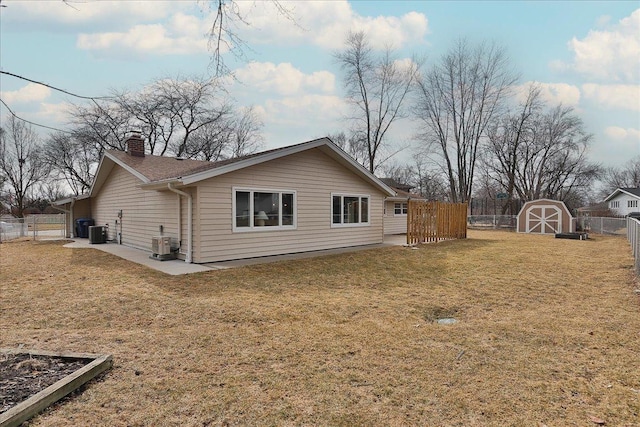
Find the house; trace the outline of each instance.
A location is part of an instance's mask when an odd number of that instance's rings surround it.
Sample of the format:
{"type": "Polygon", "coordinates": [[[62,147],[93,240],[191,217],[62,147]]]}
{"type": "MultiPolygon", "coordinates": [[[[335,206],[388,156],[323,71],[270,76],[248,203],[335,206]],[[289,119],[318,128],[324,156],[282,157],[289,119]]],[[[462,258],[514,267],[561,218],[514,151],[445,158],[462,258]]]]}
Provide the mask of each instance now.
{"type": "Polygon", "coordinates": [[[384,212],[384,234],[406,234],[407,230],[407,222],[408,200],[411,199],[424,200],[420,195],[410,192],[414,188],[408,185],[399,183],[395,180],[391,178],[380,178],[381,181],[394,190],[396,194],[385,199],[384,212]]]}
{"type": "Polygon", "coordinates": [[[640,187],[636,188],[618,188],[607,197],[604,201],[608,203],[608,206],[612,213],[619,216],[626,216],[633,212],[640,212],[640,187]]]}
{"type": "Polygon", "coordinates": [[[531,201],[527,201],[523,206],[517,216],[517,232],[522,233],[548,234],[565,233],[575,232],[572,215],[564,203],[565,202],[548,199],[538,199],[531,201]]]}
{"type": "MultiPolygon", "coordinates": [[[[134,135],[127,140],[128,151],[106,151],[101,159],[89,194],[56,202],[57,206],[66,211],[71,223],[78,218],[92,218],[97,226],[106,226],[108,240],[150,251],[154,235],[169,238],[179,257],[187,262],[203,263],[381,243],[383,239],[383,206],[385,197],[395,196],[395,192],[369,172],[327,138],[320,139],[224,161],[212,162],[148,155],[144,154],[144,142],[139,135],[134,135]]],[[[67,233],[74,233],[71,226],[67,233]]]]}

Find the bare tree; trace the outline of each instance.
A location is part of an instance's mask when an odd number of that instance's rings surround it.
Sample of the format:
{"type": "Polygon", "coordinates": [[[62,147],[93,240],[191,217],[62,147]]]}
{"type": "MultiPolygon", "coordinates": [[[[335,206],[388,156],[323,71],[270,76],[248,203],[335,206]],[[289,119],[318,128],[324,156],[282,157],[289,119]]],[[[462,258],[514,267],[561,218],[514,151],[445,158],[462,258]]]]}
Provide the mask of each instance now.
{"type": "Polygon", "coordinates": [[[415,176],[415,180],[416,188],[423,198],[430,200],[450,201],[450,194],[447,183],[446,177],[443,173],[442,169],[435,167],[428,157],[423,153],[417,152],[413,157],[415,176]]]}
{"type": "Polygon", "coordinates": [[[395,60],[391,48],[387,48],[381,55],[376,55],[369,43],[364,32],[350,32],[347,37],[345,49],[334,54],[343,71],[347,99],[354,109],[354,115],[350,118],[353,128],[354,141],[362,141],[366,149],[367,168],[373,173],[382,162],[392,156],[394,152],[382,159],[382,149],[386,148],[388,131],[396,121],[406,116],[404,106],[413,84],[418,74],[419,66],[414,60],[403,64],[395,60]]]}
{"type": "Polygon", "coordinates": [[[640,188],[640,156],[636,156],[620,167],[610,167],[605,170],[602,177],[603,189],[601,195],[606,197],[618,188],[640,188]]]}
{"type": "Polygon", "coordinates": [[[93,178],[93,173],[99,159],[100,150],[94,146],[86,144],[77,139],[72,135],[59,132],[50,135],[44,147],[44,159],[51,168],[52,172],[51,177],[59,181],[64,181],[71,189],[76,196],[90,190],[93,178]]]}
{"type": "MultiPolygon", "coordinates": [[[[246,15],[241,12],[239,5],[238,0],[206,0],[210,3],[211,9],[215,9],[215,17],[209,31],[209,49],[211,52],[211,59],[210,68],[212,68],[214,76],[218,77],[231,74],[231,70],[224,61],[223,54],[229,52],[238,59],[242,60],[246,60],[246,51],[250,49],[247,43],[240,35],[240,29],[251,25],[246,15]]],[[[281,2],[277,0],[270,0],[270,4],[276,9],[279,15],[287,19],[294,25],[298,25],[292,11],[281,2]]]]}
{"type": "Polygon", "coordinates": [[[360,139],[357,134],[351,133],[348,135],[343,131],[333,134],[329,134],[328,137],[339,147],[347,153],[357,162],[365,167],[369,166],[368,157],[368,151],[365,138],[360,139]]]}
{"type": "Polygon", "coordinates": [[[522,142],[519,151],[518,167],[516,171],[514,188],[519,197],[524,200],[532,200],[540,198],[549,198],[563,200],[571,194],[590,188],[592,183],[598,176],[600,172],[599,166],[588,162],[585,154],[593,135],[586,133],[582,120],[574,114],[573,108],[559,105],[546,113],[538,115],[533,124],[532,138],[522,142]]]}
{"type": "MultiPolygon", "coordinates": [[[[534,138],[534,123],[543,104],[540,98],[540,89],[538,84],[531,84],[528,88],[525,100],[518,106],[518,110],[511,114],[500,115],[494,119],[488,128],[487,135],[487,150],[485,154],[486,177],[490,176],[498,183],[500,191],[504,191],[508,196],[508,202],[502,206],[502,215],[506,214],[509,209],[511,215],[515,215],[517,207],[513,198],[516,184],[516,174],[520,160],[521,145],[526,144],[534,138]]],[[[485,184],[486,189],[490,186],[485,184]]]]}
{"type": "Polygon", "coordinates": [[[455,47],[445,54],[437,64],[418,81],[419,92],[414,110],[415,117],[419,120],[421,127],[418,137],[428,149],[434,149],[441,156],[447,175],[451,200],[455,202],[464,202],[470,199],[472,192],[474,175],[482,140],[492,119],[499,113],[509,94],[509,88],[517,80],[510,68],[505,49],[484,43],[472,47],[466,40],[460,40],[455,47]]]}
{"type": "Polygon", "coordinates": [[[261,131],[264,125],[257,113],[254,106],[242,109],[240,113],[232,123],[233,132],[229,140],[229,157],[238,157],[256,152],[260,147],[264,141],[261,131]]]}
{"type": "Polygon", "coordinates": [[[30,126],[10,115],[5,131],[0,133],[0,169],[6,180],[5,184],[8,188],[8,202],[16,216],[23,217],[25,209],[32,192],[45,180],[49,173],[49,168],[43,160],[40,150],[40,143],[37,135],[30,126]]]}
{"type": "Polygon", "coordinates": [[[163,79],[155,81],[139,92],[115,91],[109,100],[92,100],[91,104],[74,105],[70,111],[72,130],[71,135],[55,134],[48,140],[46,153],[48,161],[53,167],[58,178],[65,179],[76,193],[85,191],[90,187],[97,163],[105,149],[125,150],[126,134],[134,129],[144,136],[147,152],[154,155],[171,155],[206,160],[216,160],[243,155],[255,151],[262,141],[261,131],[262,125],[253,107],[238,109],[230,102],[216,82],[202,77],[163,79]]]}

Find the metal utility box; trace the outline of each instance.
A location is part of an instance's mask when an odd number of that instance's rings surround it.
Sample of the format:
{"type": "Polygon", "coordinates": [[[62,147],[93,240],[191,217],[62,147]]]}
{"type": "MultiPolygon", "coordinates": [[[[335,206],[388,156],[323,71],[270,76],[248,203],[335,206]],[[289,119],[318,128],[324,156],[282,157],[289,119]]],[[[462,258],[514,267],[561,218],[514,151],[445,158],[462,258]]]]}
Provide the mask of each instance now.
{"type": "Polygon", "coordinates": [[[99,244],[106,243],[107,238],[106,237],[106,226],[89,226],[89,242],[92,244],[99,244]]]}
{"type": "Polygon", "coordinates": [[[167,255],[171,253],[171,238],[164,236],[158,236],[152,238],[152,253],[159,255],[167,255]]]}
{"type": "Polygon", "coordinates": [[[152,254],[149,258],[161,261],[172,260],[177,258],[177,249],[172,251],[171,244],[171,238],[167,236],[157,236],[152,238],[152,254]]]}

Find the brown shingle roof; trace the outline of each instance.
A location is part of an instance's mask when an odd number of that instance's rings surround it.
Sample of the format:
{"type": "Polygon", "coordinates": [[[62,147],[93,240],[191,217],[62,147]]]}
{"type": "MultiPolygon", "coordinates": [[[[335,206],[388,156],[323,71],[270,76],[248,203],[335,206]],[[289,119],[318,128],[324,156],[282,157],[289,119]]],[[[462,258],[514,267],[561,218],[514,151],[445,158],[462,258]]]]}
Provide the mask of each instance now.
{"type": "Polygon", "coordinates": [[[143,157],[131,156],[127,152],[116,150],[107,150],[108,154],[114,157],[131,168],[144,176],[151,182],[183,177],[208,170],[235,163],[244,160],[293,147],[302,143],[291,146],[278,148],[247,155],[235,158],[218,161],[217,162],[150,155],[146,155],[143,157]]]}
{"type": "Polygon", "coordinates": [[[123,151],[109,150],[107,153],[144,176],[150,181],[157,181],[179,177],[210,168],[215,167],[215,163],[206,161],[187,159],[181,159],[169,157],[149,155],[142,157],[132,156],[123,151]]]}

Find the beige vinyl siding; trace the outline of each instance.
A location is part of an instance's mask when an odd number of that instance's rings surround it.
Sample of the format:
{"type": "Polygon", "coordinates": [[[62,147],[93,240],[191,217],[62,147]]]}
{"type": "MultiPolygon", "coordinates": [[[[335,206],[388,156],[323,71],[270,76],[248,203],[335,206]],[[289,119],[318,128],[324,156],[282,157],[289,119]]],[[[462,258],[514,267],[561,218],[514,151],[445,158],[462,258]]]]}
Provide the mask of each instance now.
{"type": "Polygon", "coordinates": [[[391,201],[385,201],[386,206],[384,218],[384,234],[406,234],[407,228],[407,215],[395,215],[395,202],[391,201]]]}
{"type": "Polygon", "coordinates": [[[204,181],[198,186],[199,243],[194,253],[194,262],[208,262],[300,252],[379,243],[383,241],[383,194],[374,187],[318,149],[314,149],[264,163],[204,181]],[[258,190],[290,190],[296,192],[297,229],[292,230],[270,230],[232,231],[232,200],[234,187],[258,190]],[[370,225],[364,226],[331,228],[331,193],[366,195],[370,196],[370,225]]]}
{"type": "Polygon", "coordinates": [[[120,225],[116,228],[116,220],[121,221],[122,235],[122,244],[129,246],[147,250],[151,250],[151,237],[159,235],[159,225],[163,226],[163,234],[177,240],[178,234],[178,212],[179,200],[177,194],[166,191],[144,191],[139,188],[141,181],[116,164],[99,192],[94,198],[92,204],[92,210],[96,225],[109,225],[109,238],[116,240],[120,225]],[[121,220],[118,217],[118,210],[122,210],[122,216],[121,220]]]}

